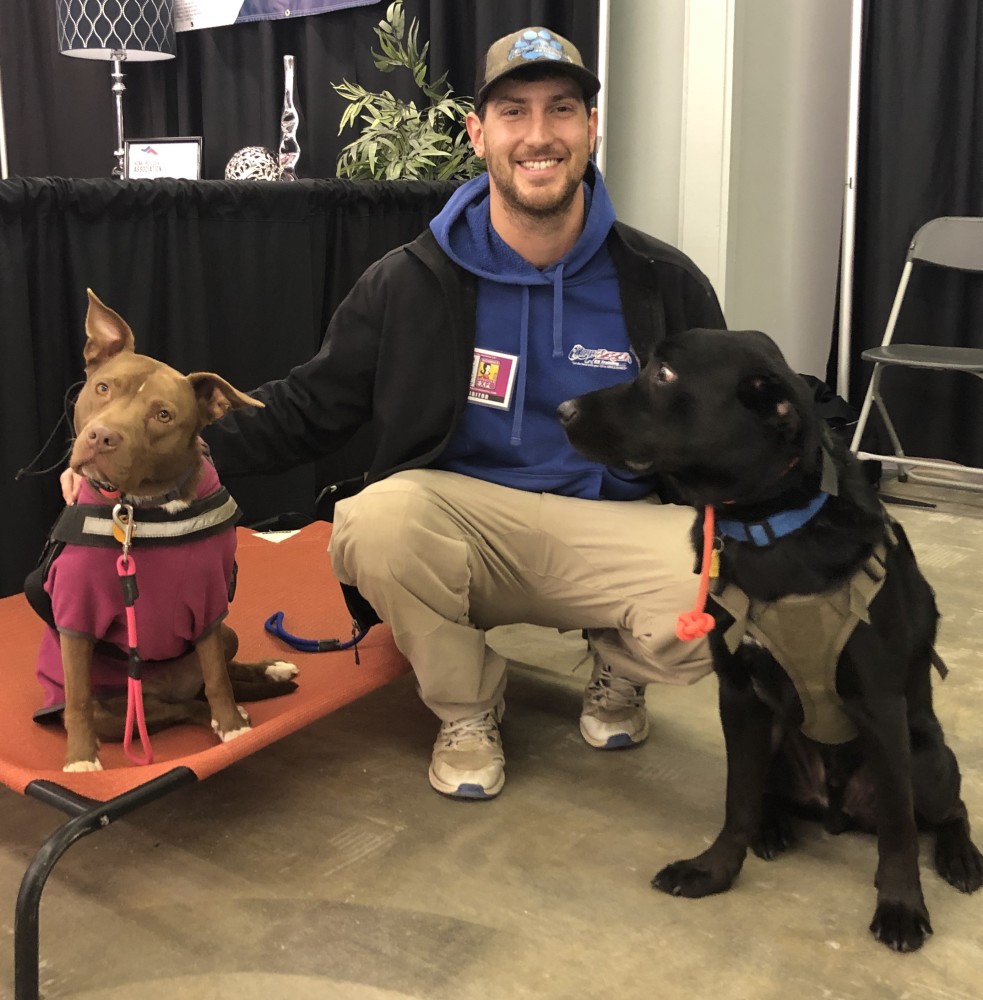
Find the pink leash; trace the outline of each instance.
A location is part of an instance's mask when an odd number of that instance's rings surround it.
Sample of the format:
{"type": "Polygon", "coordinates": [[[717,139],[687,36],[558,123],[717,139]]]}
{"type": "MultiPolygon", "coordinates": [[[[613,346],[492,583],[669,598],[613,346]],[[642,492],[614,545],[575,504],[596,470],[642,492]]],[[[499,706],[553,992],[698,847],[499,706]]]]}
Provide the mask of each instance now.
{"type": "Polygon", "coordinates": [[[134,605],[138,595],[136,580],[136,564],[129,551],[133,527],[132,510],[129,505],[117,504],[113,514],[114,523],[123,532],[123,552],[117,559],[116,566],[123,590],[127,629],[127,637],[129,658],[127,692],[127,711],[123,743],[124,751],[131,760],[138,764],[145,765],[153,762],[153,752],[146,726],[142,691],[141,662],[139,657],[136,618],[134,605]],[[134,722],[138,730],[143,756],[138,756],[131,750],[134,722]]]}
{"type": "Polygon", "coordinates": [[[701,638],[714,629],[715,622],[712,616],[705,611],[710,579],[716,576],[714,541],[715,527],[713,506],[707,505],[704,510],[703,531],[703,553],[697,599],[694,609],[679,613],[675,631],[678,638],[684,641],[701,638]]]}

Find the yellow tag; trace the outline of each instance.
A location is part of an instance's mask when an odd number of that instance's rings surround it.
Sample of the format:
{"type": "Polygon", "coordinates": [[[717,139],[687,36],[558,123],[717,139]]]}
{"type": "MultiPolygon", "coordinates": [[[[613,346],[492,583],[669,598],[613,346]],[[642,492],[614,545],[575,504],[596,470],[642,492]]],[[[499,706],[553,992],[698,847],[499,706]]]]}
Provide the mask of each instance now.
{"type": "Polygon", "coordinates": [[[715,547],[711,553],[709,568],[709,577],[712,579],[716,579],[719,575],[719,552],[715,547]]]}
{"type": "Polygon", "coordinates": [[[112,527],[113,538],[121,545],[128,545],[132,543],[133,536],[136,534],[136,525],[132,520],[121,522],[114,519],[112,527]]]}

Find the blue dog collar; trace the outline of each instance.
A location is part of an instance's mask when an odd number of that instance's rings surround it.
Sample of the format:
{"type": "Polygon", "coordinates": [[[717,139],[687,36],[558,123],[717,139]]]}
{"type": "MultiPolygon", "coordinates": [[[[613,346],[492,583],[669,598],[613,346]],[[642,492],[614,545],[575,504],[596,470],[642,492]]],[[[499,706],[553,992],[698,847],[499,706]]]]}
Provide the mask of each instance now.
{"type": "Polygon", "coordinates": [[[718,519],[716,525],[718,533],[722,536],[743,542],[749,542],[760,547],[765,547],[782,537],[796,531],[807,523],[821,510],[829,496],[828,492],[821,492],[804,507],[785,511],[771,516],[762,521],[749,523],[735,520],[718,519]]]}

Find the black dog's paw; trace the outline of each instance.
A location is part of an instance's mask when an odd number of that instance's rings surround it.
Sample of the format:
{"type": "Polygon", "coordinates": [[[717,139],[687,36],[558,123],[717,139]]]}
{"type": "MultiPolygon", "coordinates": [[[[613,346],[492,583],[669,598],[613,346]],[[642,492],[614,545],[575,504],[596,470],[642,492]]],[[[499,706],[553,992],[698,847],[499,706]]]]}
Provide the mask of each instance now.
{"type": "Polygon", "coordinates": [[[790,817],[784,809],[778,806],[770,807],[766,806],[757,835],[751,841],[750,846],[755,855],[766,861],[773,860],[795,844],[795,837],[790,817]]]}
{"type": "Polygon", "coordinates": [[[878,905],[870,926],[871,931],[877,940],[896,951],[904,953],[919,950],[927,937],[933,933],[927,910],[922,906],[916,908],[897,902],[885,902],[878,905]]]}
{"type": "Polygon", "coordinates": [[[957,889],[966,893],[972,893],[983,887],[983,856],[969,837],[965,823],[961,821],[938,828],[935,850],[935,867],[940,876],[957,889]]]}
{"type": "Polygon", "coordinates": [[[686,861],[679,861],[668,865],[655,875],[651,881],[652,887],[670,895],[691,898],[698,898],[727,891],[732,884],[734,878],[718,873],[698,863],[698,858],[686,861]]]}

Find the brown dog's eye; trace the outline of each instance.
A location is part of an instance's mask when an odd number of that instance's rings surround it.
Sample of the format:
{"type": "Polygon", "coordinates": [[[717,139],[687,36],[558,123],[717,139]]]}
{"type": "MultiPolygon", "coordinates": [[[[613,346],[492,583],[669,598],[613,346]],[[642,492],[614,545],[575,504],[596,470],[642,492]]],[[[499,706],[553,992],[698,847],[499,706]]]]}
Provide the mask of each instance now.
{"type": "Polygon", "coordinates": [[[672,383],[676,381],[678,377],[675,371],[666,364],[662,362],[656,371],[656,380],[663,383],[672,383]]]}
{"type": "Polygon", "coordinates": [[[99,395],[107,395],[109,392],[109,385],[104,382],[99,382],[95,384],[95,392],[99,395]]]}
{"type": "Polygon", "coordinates": [[[156,414],[156,419],[162,423],[169,423],[172,419],[172,415],[170,411],[162,408],[156,414]]]}

